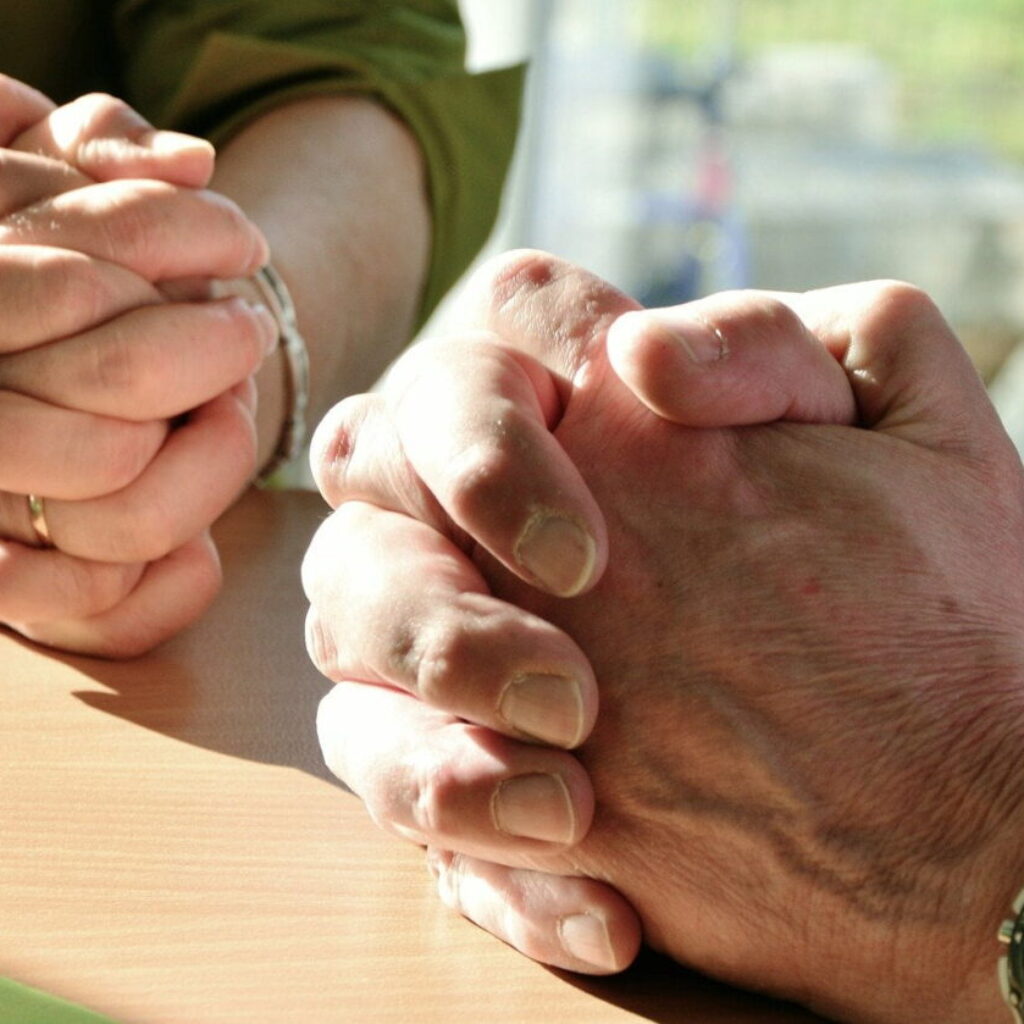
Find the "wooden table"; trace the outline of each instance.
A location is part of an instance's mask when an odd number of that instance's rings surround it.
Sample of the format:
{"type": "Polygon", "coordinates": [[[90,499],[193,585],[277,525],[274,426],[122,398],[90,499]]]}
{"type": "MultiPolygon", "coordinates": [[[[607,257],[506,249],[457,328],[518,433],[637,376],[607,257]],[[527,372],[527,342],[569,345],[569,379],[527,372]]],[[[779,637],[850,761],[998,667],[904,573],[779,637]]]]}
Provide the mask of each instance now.
{"type": "Polygon", "coordinates": [[[809,1024],[815,1017],[718,986],[651,955],[619,978],[593,980],[548,970],[530,962],[441,906],[419,852],[377,832],[356,799],[325,777],[314,735],[314,710],[327,685],[307,662],[302,641],[305,605],[297,577],[301,554],[324,509],[317,496],[299,493],[252,493],[233,510],[218,529],[228,584],[212,611],[193,629],[146,658],[121,664],[54,655],[0,632],[0,723],[0,974],[95,1009],[127,1024],[333,1024],[337,1022],[549,1022],[589,1024],[640,1020],[694,1024],[809,1024]]]}

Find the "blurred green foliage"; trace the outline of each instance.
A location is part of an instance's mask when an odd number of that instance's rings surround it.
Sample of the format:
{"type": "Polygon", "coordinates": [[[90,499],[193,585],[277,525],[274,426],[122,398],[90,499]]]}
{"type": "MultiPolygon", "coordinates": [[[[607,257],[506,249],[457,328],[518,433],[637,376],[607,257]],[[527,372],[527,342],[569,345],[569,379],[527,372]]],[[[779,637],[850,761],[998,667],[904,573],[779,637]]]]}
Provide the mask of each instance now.
{"type": "Polygon", "coordinates": [[[900,120],[909,143],[956,143],[982,146],[1024,163],[1024,0],[702,0],[646,0],[635,5],[637,31],[643,44],[691,60],[703,60],[733,37],[741,57],[749,57],[770,48],[803,43],[835,43],[860,46],[877,57],[896,73],[901,96],[900,120]]]}

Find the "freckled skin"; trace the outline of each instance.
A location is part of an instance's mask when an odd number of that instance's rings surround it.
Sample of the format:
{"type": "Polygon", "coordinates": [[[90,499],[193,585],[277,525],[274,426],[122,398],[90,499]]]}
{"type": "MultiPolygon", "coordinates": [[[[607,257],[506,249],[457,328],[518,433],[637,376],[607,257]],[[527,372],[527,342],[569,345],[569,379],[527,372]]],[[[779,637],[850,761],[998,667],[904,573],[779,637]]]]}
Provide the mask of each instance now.
{"type": "Polygon", "coordinates": [[[842,1019],[889,1022],[958,1019],[954,995],[994,966],[990,925],[998,923],[1013,870],[1024,883],[1024,843],[1007,831],[1024,798],[1015,768],[1021,739],[1021,586],[1020,515],[961,462],[862,429],[780,424],[727,431],[689,431],[656,419],[599,366],[573,395],[556,435],[583,473],[608,520],[611,560],[600,586],[571,602],[539,595],[488,562],[498,594],[526,605],[568,631],[592,658],[602,693],[598,727],[580,754],[595,783],[598,805],[593,831],[572,857],[538,864],[608,879],[641,913],[649,941],[685,962],[744,985],[764,985],[842,1019]],[[873,993],[863,979],[892,974],[896,963],[901,975],[885,993],[873,993]]]}

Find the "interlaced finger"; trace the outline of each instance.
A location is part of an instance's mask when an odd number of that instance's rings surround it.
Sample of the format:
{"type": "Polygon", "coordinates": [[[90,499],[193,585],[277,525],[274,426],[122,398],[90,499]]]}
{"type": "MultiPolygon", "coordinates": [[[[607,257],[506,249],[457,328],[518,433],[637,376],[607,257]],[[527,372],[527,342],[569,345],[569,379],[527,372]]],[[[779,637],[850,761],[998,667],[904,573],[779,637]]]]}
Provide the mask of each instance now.
{"type": "Polygon", "coordinates": [[[344,503],[319,529],[303,563],[303,582],[312,606],[307,623],[307,646],[319,670],[333,680],[356,679],[401,688],[436,708],[510,735],[570,748],[585,740],[597,714],[597,688],[587,659],[567,635],[538,618],[490,596],[481,575],[463,553],[437,531],[411,518],[358,502],[344,503]]]}
{"type": "Polygon", "coordinates": [[[317,727],[327,766],[363,799],[372,818],[383,827],[411,841],[512,864],[530,864],[532,857],[563,851],[581,840],[591,825],[594,797],[586,774],[576,759],[567,752],[519,742],[456,719],[392,689],[360,683],[339,683],[321,703],[317,727]]]}
{"type": "Polygon", "coordinates": [[[48,197],[91,184],[92,180],[65,163],[47,157],[0,148],[0,217],[4,217],[48,197]]]}
{"type": "Polygon", "coordinates": [[[112,607],[84,614],[61,617],[48,613],[38,620],[12,621],[7,623],[31,640],[56,648],[99,657],[126,658],[141,655],[182,630],[201,615],[217,594],[222,580],[218,555],[209,534],[203,533],[161,559],[146,566],[128,593],[112,607]]]}
{"type": "MultiPolygon", "coordinates": [[[[137,423],[66,409],[14,392],[0,390],[0,491],[23,495],[31,493],[72,501],[82,500],[118,491],[137,478],[163,444],[167,430],[167,424],[158,420],[137,423]]],[[[12,499],[0,495],[0,509],[12,499]]],[[[4,528],[0,535],[15,536],[4,528]]]]}
{"type": "Polygon", "coordinates": [[[143,278],[116,264],[66,249],[32,245],[0,245],[0,307],[5,312],[0,327],[0,356],[86,331],[129,310],[163,301],[160,292],[143,278]]]}
{"type": "Polygon", "coordinates": [[[92,562],[78,559],[54,549],[39,549],[9,540],[0,540],[0,622],[39,622],[89,617],[106,611],[120,603],[137,584],[145,569],[142,564],[92,562]]]}
{"type": "Polygon", "coordinates": [[[200,188],[208,184],[213,172],[214,150],[207,141],[181,133],[154,129],[150,123],[122,100],[103,93],[91,93],[78,98],[39,117],[10,143],[11,148],[45,155],[66,163],[92,179],[102,181],[124,178],[152,178],[187,187],[200,188]]]}
{"type": "MultiPolygon", "coordinates": [[[[170,431],[163,446],[131,481],[120,489],[109,489],[87,500],[71,501],[53,500],[45,488],[31,489],[31,493],[46,495],[47,520],[56,546],[66,552],[85,559],[121,562],[149,562],[163,557],[212,524],[234,501],[255,472],[256,446],[253,413],[242,396],[226,392],[195,410],[184,423],[170,431]]],[[[7,522],[5,504],[0,501],[0,522],[7,522]]]]}
{"type": "Polygon", "coordinates": [[[89,185],[45,200],[0,221],[0,244],[42,245],[74,250],[125,267],[151,282],[194,276],[229,278],[249,276],[268,260],[268,247],[260,232],[229,199],[212,192],[184,189],[158,181],[126,180],[89,185]]]}
{"type": "Polygon", "coordinates": [[[136,421],[175,417],[214,398],[250,376],[277,344],[277,325],[268,311],[237,298],[206,303],[146,305],[122,314],[93,329],[64,340],[42,345],[0,360],[0,386],[50,403],[86,412],[136,421]]]}

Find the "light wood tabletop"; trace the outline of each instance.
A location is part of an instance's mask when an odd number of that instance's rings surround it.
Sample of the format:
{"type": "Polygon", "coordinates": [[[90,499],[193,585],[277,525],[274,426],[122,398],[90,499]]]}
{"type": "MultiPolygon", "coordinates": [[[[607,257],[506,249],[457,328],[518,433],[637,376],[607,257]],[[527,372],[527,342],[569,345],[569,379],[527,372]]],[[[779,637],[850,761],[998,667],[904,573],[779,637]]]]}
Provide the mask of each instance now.
{"type": "Polygon", "coordinates": [[[314,494],[253,492],[222,521],[217,531],[226,569],[226,589],[201,623],[148,657],[120,663],[55,655],[0,632],[0,895],[0,974],[92,1008],[126,1024],[317,1024],[373,1022],[683,1022],[690,1024],[810,1024],[817,1017],[714,984],[651,954],[617,979],[588,979],[540,968],[449,911],[437,900],[420,851],[378,832],[353,796],[325,777],[313,731],[316,705],[328,685],[309,664],[302,645],[305,604],[297,576],[301,555],[325,508],[314,494]]]}

